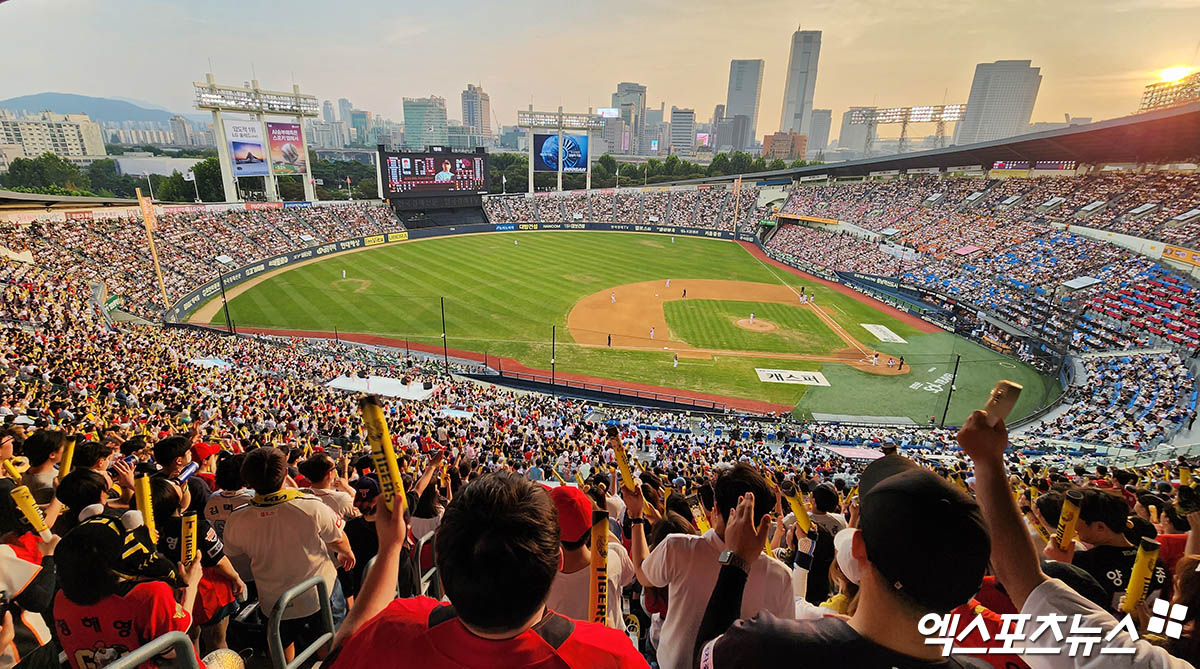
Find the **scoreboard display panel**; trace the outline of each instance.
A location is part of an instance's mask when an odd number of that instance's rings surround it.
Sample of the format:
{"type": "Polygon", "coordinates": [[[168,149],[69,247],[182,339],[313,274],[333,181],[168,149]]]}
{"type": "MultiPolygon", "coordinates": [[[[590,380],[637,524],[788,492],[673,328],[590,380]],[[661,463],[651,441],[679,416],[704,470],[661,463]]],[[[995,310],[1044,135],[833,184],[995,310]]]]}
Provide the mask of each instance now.
{"type": "Polygon", "coordinates": [[[1034,162],[1034,169],[1039,170],[1075,170],[1077,167],[1077,161],[1061,160],[1039,160],[1034,162]]]}
{"type": "Polygon", "coordinates": [[[441,194],[453,194],[482,193],[487,191],[488,163],[486,153],[454,153],[438,152],[404,153],[380,152],[380,163],[385,196],[391,198],[410,196],[425,196],[441,194]]]}

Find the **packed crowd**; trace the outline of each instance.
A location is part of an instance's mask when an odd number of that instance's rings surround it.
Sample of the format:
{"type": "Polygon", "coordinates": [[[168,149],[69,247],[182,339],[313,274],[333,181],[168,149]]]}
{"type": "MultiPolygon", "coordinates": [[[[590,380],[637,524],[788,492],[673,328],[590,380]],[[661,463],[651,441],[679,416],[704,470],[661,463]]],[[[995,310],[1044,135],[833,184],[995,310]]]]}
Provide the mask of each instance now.
{"type": "Polygon", "coordinates": [[[845,220],[876,231],[888,228],[904,228],[910,217],[939,216],[923,212],[928,208],[941,213],[942,218],[954,211],[986,216],[979,224],[994,226],[991,217],[1006,222],[1076,224],[1194,247],[1200,244],[1200,215],[1180,221],[1171,220],[1200,208],[1200,174],[1193,172],[1151,171],[1104,171],[1081,176],[987,179],[975,178],[941,178],[927,174],[887,180],[796,186],[781,212],[845,220]]]}
{"type": "MultiPolygon", "coordinates": [[[[1062,338],[1082,350],[1128,349],[1153,344],[1200,348],[1200,320],[1196,319],[1197,288],[1145,256],[1050,225],[1070,222],[1148,235],[1146,230],[1118,226],[1112,212],[1126,212],[1151,200],[1162,205],[1135,220],[1190,210],[1195,204],[1183,185],[1197,183],[1195,174],[1105,172],[1084,177],[1045,177],[992,181],[921,176],[884,181],[793,187],[783,213],[839,218],[875,231],[887,230],[889,241],[919,252],[920,257],[901,264],[872,255],[870,242],[861,251],[867,262],[842,263],[842,269],[893,276],[899,266],[902,278],[987,309],[1028,330],[1061,330],[1062,338]],[[1077,289],[1062,289],[1061,283],[1078,278],[1095,278],[1097,283],[1077,289]]],[[[784,250],[806,262],[829,266],[827,248],[815,243],[797,244],[794,239],[814,240],[820,236],[786,223],[768,242],[769,249],[784,250]]],[[[1187,230],[1188,223],[1165,225],[1153,237],[1169,240],[1187,230]]],[[[1119,220],[1134,223],[1134,214],[1119,220]]]]}
{"type": "Polygon", "coordinates": [[[780,252],[807,259],[817,264],[836,271],[847,271],[877,274],[882,273],[894,274],[902,261],[897,256],[883,251],[881,243],[876,243],[848,233],[834,233],[802,226],[788,225],[780,229],[770,241],[769,248],[780,252]]]}
{"type": "MultiPolygon", "coordinates": [[[[173,301],[218,274],[269,256],[332,241],[404,228],[385,205],[355,204],[326,207],[216,211],[196,213],[168,213],[158,217],[154,237],[168,298],[173,301]]],[[[71,272],[104,284],[110,293],[122,297],[126,310],[151,319],[164,308],[140,217],[94,220],[38,220],[28,225],[2,224],[0,244],[17,252],[29,250],[42,266],[60,273],[71,272]]]]}
{"type": "MultiPolygon", "coordinates": [[[[1011,448],[1003,427],[974,416],[960,432],[799,424],[604,406],[537,394],[519,394],[449,376],[437,365],[375,348],[294,339],[226,337],[190,330],[105,323],[75,274],[0,259],[0,580],[7,597],[0,632],[0,668],[56,666],[61,656],[74,669],[103,666],[170,631],[188,632],[199,656],[223,667],[269,653],[262,621],[281,606],[283,659],[292,659],[322,633],[326,602],[336,630],[324,663],[335,668],[408,663],[419,666],[599,666],[768,666],[781,662],[862,667],[1059,666],[1008,652],[997,634],[1003,614],[1080,614],[1107,647],[1130,650],[1132,666],[1184,666],[1200,658],[1192,620],[1200,614],[1200,582],[1188,577],[1200,561],[1190,528],[1200,521],[1200,497],[1181,466],[1134,472],[1084,469],[1062,451],[1011,448]],[[324,385],[332,378],[366,372],[434,385],[434,399],[421,403],[384,401],[383,414],[396,444],[405,496],[390,497],[366,450],[365,422],[353,397],[324,385]],[[1140,539],[1154,535],[1163,547],[1131,627],[1117,624],[1140,539]],[[592,528],[597,510],[608,513],[604,617],[591,620],[592,528]],[[1154,637],[1148,604],[1159,596],[1192,607],[1182,635],[1154,637]],[[1080,493],[1076,543],[1049,541],[1067,491],[1080,493]],[[984,617],[973,635],[923,633],[923,619],[955,614],[984,617]],[[41,535],[10,494],[19,485],[29,492],[50,528],[41,535]],[[874,447],[888,454],[868,465],[824,447],[874,447]],[[312,577],[324,585],[284,604],[283,592],[312,577]],[[977,650],[951,656],[925,636],[977,650]],[[184,527],[197,521],[196,556],[190,560],[184,527]]],[[[1101,364],[1091,394],[1168,417],[1167,396],[1130,399],[1101,364]]],[[[1164,357],[1148,366],[1186,388],[1177,358],[1164,357]]],[[[1053,647],[1067,660],[1062,636],[1048,635],[1026,646],[1053,647]]],[[[1138,380],[1141,390],[1166,387],[1158,376],[1138,380]]]]}
{"type": "MultiPolygon", "coordinates": [[[[511,223],[555,222],[581,220],[586,221],[670,225],[728,230],[733,230],[732,193],[728,188],[677,189],[644,191],[638,188],[570,193],[562,196],[544,195],[531,198],[526,195],[494,196],[484,199],[484,209],[492,223],[511,223]]],[[[766,210],[756,209],[757,188],[747,187],[743,189],[742,220],[745,225],[756,225],[766,210]]]]}
{"type": "Polygon", "coordinates": [[[1030,435],[1071,441],[1100,442],[1131,448],[1146,448],[1169,438],[1181,428],[1190,428],[1195,417],[1197,394],[1195,378],[1183,360],[1174,353],[1124,355],[1083,358],[1086,375],[1086,383],[1072,387],[1070,401],[1065,411],[1052,420],[1043,422],[1030,431],[1030,435]]]}

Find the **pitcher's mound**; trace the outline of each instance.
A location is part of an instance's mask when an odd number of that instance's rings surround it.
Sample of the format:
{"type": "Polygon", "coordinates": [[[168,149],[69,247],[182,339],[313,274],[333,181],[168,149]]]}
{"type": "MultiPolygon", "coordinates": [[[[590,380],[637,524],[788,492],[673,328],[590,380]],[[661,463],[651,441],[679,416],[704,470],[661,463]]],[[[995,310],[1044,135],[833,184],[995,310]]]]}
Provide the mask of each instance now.
{"type": "Polygon", "coordinates": [[[736,325],[744,329],[759,332],[767,332],[774,331],[778,329],[777,325],[764,319],[756,318],[752,324],[748,318],[736,320],[736,325]]]}

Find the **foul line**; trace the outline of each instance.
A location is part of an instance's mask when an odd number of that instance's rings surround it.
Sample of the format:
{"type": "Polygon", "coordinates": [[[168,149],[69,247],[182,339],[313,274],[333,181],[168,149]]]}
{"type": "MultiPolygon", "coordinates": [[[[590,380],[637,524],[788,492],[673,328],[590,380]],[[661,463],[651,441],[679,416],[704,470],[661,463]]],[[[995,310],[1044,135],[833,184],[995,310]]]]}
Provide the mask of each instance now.
{"type": "MultiPolygon", "coordinates": [[[[844,340],[858,350],[864,357],[865,361],[869,353],[860,346],[854,338],[849,336],[841,326],[827,314],[820,309],[816,307],[815,303],[809,302],[805,306],[810,306],[822,321],[844,340]]],[[[778,273],[769,265],[753,254],[749,254],[765,268],[783,285],[793,292],[799,302],[801,299],[801,293],[796,290],[794,286],[782,279],[778,273]]]]}

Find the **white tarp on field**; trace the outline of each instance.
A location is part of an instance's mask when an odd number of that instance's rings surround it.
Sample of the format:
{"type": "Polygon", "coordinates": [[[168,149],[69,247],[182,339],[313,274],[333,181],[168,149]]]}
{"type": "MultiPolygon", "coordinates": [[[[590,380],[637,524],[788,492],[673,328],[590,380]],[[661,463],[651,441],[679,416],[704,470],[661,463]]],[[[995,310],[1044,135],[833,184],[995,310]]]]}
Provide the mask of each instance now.
{"type": "Polygon", "coordinates": [[[755,368],[761,382],[796,384],[827,387],[831,385],[820,372],[774,369],[767,369],[755,368]]]}
{"type": "Polygon", "coordinates": [[[897,335],[886,326],[875,324],[859,324],[865,329],[873,334],[880,341],[891,343],[898,343],[902,344],[907,343],[906,340],[897,335]]]}
{"type": "Polygon", "coordinates": [[[368,393],[411,401],[426,401],[435,393],[432,389],[425,389],[421,383],[415,383],[406,385],[398,379],[371,375],[365,378],[361,378],[357,376],[340,376],[327,383],[327,387],[353,392],[368,393]]]}

